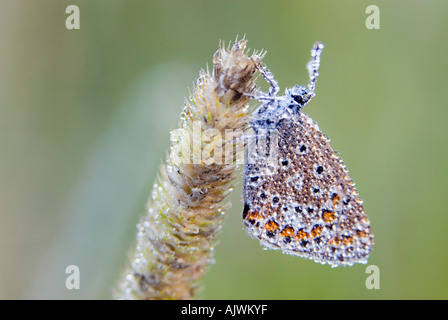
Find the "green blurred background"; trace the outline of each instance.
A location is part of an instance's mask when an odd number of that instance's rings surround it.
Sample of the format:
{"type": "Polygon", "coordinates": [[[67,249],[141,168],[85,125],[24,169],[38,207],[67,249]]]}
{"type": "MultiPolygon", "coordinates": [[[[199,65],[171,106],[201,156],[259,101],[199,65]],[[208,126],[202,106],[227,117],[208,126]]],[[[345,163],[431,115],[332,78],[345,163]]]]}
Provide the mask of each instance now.
{"type": "Polygon", "coordinates": [[[209,66],[220,39],[227,41],[246,35],[250,48],[268,50],[265,62],[283,87],[307,82],[306,64],[314,40],[325,43],[316,96],[305,110],[331,139],[333,147],[340,152],[365,203],[376,241],[369,263],[378,266],[380,271],[380,290],[366,290],[366,265],[335,269],[274,251],[263,251],[257,240],[250,239],[242,229],[240,192],[241,180],[237,181],[215,256],[216,262],[209,269],[199,298],[211,299],[448,299],[448,169],[448,58],[448,1],[248,1],[38,0],[0,0],[0,299],[109,299],[134,241],[136,221],[143,214],[146,200],[169,143],[169,130],[176,128],[183,103],[201,68],[209,66]],[[81,290],[67,290],[65,268],[72,263],[80,267],[81,290]],[[81,30],[67,30],[65,7],[78,4],[81,15],[81,30]],[[367,30],[365,8],[371,4],[380,7],[380,30],[367,30]]]}

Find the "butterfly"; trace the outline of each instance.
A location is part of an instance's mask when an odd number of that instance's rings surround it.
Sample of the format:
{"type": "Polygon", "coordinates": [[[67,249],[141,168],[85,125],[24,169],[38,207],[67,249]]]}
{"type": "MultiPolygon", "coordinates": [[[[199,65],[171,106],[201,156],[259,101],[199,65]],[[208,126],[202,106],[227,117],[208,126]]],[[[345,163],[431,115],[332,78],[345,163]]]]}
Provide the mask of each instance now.
{"type": "Polygon", "coordinates": [[[317,41],[311,51],[311,58],[308,64],[309,82],[307,86],[299,85],[286,89],[284,95],[278,96],[279,86],[273,75],[263,66],[259,66],[260,73],[270,84],[269,93],[256,92],[250,97],[262,103],[252,115],[249,124],[254,133],[247,146],[243,181],[243,221],[248,232],[253,238],[258,238],[265,248],[281,250],[285,253],[311,259],[319,263],[328,264],[333,267],[358,263],[366,263],[374,243],[369,220],[365,212],[363,204],[343,162],[331,147],[328,139],[322,132],[316,122],[302,112],[303,107],[315,96],[315,87],[323,44],[317,41]]]}

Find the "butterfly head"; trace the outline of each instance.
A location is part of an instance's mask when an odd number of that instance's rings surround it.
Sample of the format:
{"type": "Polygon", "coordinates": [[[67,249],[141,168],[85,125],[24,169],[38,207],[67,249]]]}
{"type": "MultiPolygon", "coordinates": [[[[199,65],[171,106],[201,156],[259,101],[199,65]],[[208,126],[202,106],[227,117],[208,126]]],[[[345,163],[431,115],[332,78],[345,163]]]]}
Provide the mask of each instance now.
{"type": "Polygon", "coordinates": [[[305,86],[301,85],[301,86],[297,85],[291,88],[287,88],[285,92],[285,99],[290,109],[297,109],[299,110],[305,106],[311,99],[315,94],[315,93],[311,91],[305,86]]]}

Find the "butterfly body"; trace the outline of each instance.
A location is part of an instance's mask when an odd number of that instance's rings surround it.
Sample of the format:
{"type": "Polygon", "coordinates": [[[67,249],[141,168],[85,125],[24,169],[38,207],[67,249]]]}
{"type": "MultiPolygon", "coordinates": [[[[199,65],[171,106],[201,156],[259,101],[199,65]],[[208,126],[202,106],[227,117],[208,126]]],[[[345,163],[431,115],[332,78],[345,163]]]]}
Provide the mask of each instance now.
{"type": "MultiPolygon", "coordinates": [[[[250,235],[258,239],[267,248],[281,250],[286,253],[311,259],[317,262],[334,266],[367,262],[373,243],[369,220],[364,211],[363,204],[345,167],[316,123],[301,110],[314,95],[314,83],[309,87],[297,86],[287,90],[283,96],[277,96],[278,88],[272,88],[270,94],[255,97],[263,103],[255,112],[249,124],[254,132],[254,138],[249,141],[244,172],[243,191],[243,199],[244,203],[243,216],[244,223],[250,235]]],[[[265,73],[263,75],[276,86],[271,74],[265,73]]]]}

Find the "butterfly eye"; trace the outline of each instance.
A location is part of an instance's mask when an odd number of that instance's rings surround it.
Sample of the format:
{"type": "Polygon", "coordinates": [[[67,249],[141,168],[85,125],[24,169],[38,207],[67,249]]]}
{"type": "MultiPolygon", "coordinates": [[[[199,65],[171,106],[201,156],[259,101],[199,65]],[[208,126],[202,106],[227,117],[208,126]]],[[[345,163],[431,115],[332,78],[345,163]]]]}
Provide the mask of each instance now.
{"type": "Polygon", "coordinates": [[[295,102],[296,102],[300,105],[302,105],[306,102],[305,101],[302,95],[291,95],[291,96],[295,102]]]}

